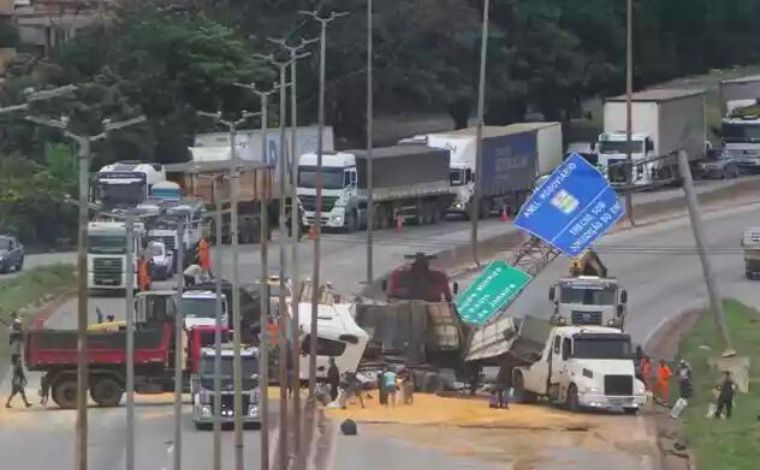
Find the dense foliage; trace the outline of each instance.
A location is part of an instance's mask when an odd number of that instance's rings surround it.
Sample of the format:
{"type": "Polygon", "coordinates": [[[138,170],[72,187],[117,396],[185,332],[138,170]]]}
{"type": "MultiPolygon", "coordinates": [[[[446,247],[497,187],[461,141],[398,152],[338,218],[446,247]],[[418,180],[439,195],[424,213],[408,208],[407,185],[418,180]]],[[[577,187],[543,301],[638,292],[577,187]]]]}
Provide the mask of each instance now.
{"type": "MultiPolygon", "coordinates": [[[[243,0],[184,2],[165,0],[139,0],[124,3],[108,22],[91,27],[63,45],[47,60],[20,60],[10,68],[1,98],[4,104],[22,101],[24,88],[80,83],[75,98],[35,106],[34,113],[71,116],[72,129],[81,133],[99,133],[103,118],[119,119],[145,113],[148,124],[117,133],[95,148],[95,166],[118,159],[138,159],[171,162],[185,159],[194,132],[213,129],[213,124],[197,117],[196,110],[238,112],[244,109],[258,110],[258,100],[234,83],[255,81],[266,88],[276,77],[273,68],[253,58],[253,53],[278,52],[268,37],[302,38],[319,36],[318,24],[297,10],[347,11],[351,14],[330,24],[327,47],[327,119],[345,145],[359,145],[364,139],[366,40],[366,0],[243,0]]],[[[538,112],[548,119],[566,119],[578,115],[583,98],[622,92],[624,86],[625,58],[625,0],[492,0],[488,55],[486,120],[494,125],[515,122],[538,112]]],[[[475,109],[483,0],[375,0],[375,90],[377,114],[448,113],[455,127],[464,127],[475,109]]],[[[676,76],[703,72],[712,68],[757,62],[760,56],[760,2],[752,0],[635,0],[635,81],[638,88],[676,76]]],[[[12,164],[23,154],[44,170],[50,142],[64,142],[58,133],[4,117],[0,150],[12,164]]],[[[303,123],[315,121],[317,101],[318,47],[313,45],[310,57],[299,62],[299,117],[303,123]]],[[[270,113],[277,122],[275,105],[270,113]]]]}

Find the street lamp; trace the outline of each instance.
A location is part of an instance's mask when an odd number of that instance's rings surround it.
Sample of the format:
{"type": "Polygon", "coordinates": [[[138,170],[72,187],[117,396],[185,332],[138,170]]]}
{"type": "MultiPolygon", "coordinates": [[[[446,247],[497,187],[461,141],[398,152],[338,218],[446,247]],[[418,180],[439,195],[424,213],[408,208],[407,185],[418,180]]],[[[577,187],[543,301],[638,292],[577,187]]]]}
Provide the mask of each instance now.
{"type": "Polygon", "coordinates": [[[366,133],[367,159],[367,192],[368,196],[367,209],[367,239],[366,282],[371,288],[374,277],[373,270],[373,242],[374,220],[373,179],[373,92],[373,0],[367,0],[367,84],[366,133]]]}
{"type": "Polygon", "coordinates": [[[473,201],[470,215],[472,224],[471,231],[471,240],[473,259],[476,264],[480,264],[477,247],[478,237],[478,221],[480,212],[481,192],[480,182],[481,178],[482,154],[482,137],[484,118],[485,85],[486,75],[487,45],[489,26],[490,0],[484,0],[483,12],[481,46],[477,111],[475,177],[473,196],[473,201]]]}
{"type": "MultiPolygon", "coordinates": [[[[238,222],[239,162],[236,145],[236,138],[237,128],[250,118],[259,114],[243,111],[239,120],[231,121],[222,119],[221,112],[213,113],[198,111],[199,116],[211,118],[228,128],[229,132],[231,153],[230,164],[230,233],[232,249],[232,266],[233,270],[232,291],[233,315],[233,330],[234,354],[233,358],[234,378],[234,399],[235,459],[236,470],[243,470],[243,440],[241,356],[241,331],[239,277],[239,255],[238,222]]],[[[175,453],[175,470],[179,469],[177,458],[175,453]]]]}
{"type": "Polygon", "coordinates": [[[312,277],[312,286],[309,363],[309,401],[312,406],[315,402],[316,378],[316,361],[318,318],[320,263],[320,250],[323,174],[323,142],[325,87],[326,55],[326,37],[327,25],[338,18],[348,16],[349,12],[332,12],[327,16],[323,17],[316,11],[299,11],[299,14],[307,15],[320,23],[320,57],[319,80],[317,161],[316,188],[316,203],[314,223],[314,263],[312,277]]]}
{"type": "MultiPolygon", "coordinates": [[[[66,116],[57,119],[35,116],[26,116],[27,120],[38,125],[61,130],[66,138],[71,140],[78,146],[79,170],[79,195],[77,272],[78,294],[78,325],[77,330],[78,346],[77,394],[76,443],[75,459],[77,470],[87,470],[88,466],[87,452],[88,442],[87,399],[86,395],[88,386],[88,363],[86,349],[88,314],[87,259],[87,227],[89,211],[88,196],[89,190],[88,171],[91,158],[91,145],[106,138],[108,133],[145,122],[145,115],[114,123],[109,119],[103,120],[103,132],[90,136],[80,136],[68,130],[69,120],[66,116]]],[[[127,462],[134,465],[134,440],[127,436],[127,462]]]]}

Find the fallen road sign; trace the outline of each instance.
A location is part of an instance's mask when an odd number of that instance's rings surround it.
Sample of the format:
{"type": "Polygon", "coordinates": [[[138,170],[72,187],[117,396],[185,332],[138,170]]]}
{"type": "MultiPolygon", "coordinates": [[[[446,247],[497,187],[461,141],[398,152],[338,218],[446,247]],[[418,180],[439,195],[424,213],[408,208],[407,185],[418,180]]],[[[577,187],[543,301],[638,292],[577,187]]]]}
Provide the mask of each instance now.
{"type": "Polygon", "coordinates": [[[529,275],[503,261],[494,261],[488,265],[484,271],[472,282],[470,286],[455,299],[455,303],[462,322],[478,325],[483,325],[502,309],[511,302],[533,278],[529,275]]]}
{"type": "Polygon", "coordinates": [[[561,251],[567,256],[576,257],[584,251],[619,220],[624,214],[624,207],[617,194],[600,172],[583,158],[577,154],[571,154],[534,193],[524,205],[515,221],[515,225],[540,238],[561,251]]]}

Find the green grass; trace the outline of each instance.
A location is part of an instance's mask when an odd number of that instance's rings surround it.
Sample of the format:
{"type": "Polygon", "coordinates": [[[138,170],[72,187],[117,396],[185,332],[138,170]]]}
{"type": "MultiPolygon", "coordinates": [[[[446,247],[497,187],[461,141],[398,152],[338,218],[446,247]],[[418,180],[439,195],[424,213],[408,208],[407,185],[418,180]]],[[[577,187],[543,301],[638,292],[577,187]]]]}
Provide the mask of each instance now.
{"type": "MultiPolygon", "coordinates": [[[[46,294],[56,295],[72,289],[75,285],[75,276],[73,264],[58,264],[50,266],[32,269],[12,278],[0,281],[0,319],[6,326],[10,320],[10,313],[26,306],[31,306],[41,301],[46,294]]],[[[7,327],[3,326],[3,333],[0,337],[0,364],[6,364],[8,351],[7,327]]],[[[26,313],[25,323],[31,322],[31,315],[36,312],[32,311],[26,313]]]]}
{"type": "MultiPolygon", "coordinates": [[[[719,371],[709,369],[708,360],[722,352],[717,339],[712,315],[703,315],[693,330],[683,340],[680,346],[681,354],[692,364],[695,392],[684,415],[685,434],[691,447],[696,451],[698,468],[706,470],[718,469],[727,470],[747,470],[759,468],[758,459],[758,443],[760,439],[760,379],[760,375],[750,369],[750,394],[737,393],[734,403],[734,413],[731,420],[705,418],[706,410],[712,398],[712,391],[720,377],[719,371]]],[[[753,368],[760,367],[760,313],[734,300],[725,300],[724,304],[726,311],[726,319],[735,348],[741,356],[749,356],[753,368]]]]}

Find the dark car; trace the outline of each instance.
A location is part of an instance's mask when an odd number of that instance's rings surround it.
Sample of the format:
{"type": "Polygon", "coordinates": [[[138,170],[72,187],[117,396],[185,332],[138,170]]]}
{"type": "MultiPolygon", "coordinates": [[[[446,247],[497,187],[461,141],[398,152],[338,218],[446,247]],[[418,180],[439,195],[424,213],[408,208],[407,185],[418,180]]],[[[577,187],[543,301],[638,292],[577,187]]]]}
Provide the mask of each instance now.
{"type": "Polygon", "coordinates": [[[23,245],[21,245],[15,237],[8,235],[0,235],[0,273],[6,273],[13,269],[16,271],[21,271],[23,267],[25,251],[23,245]]]}

